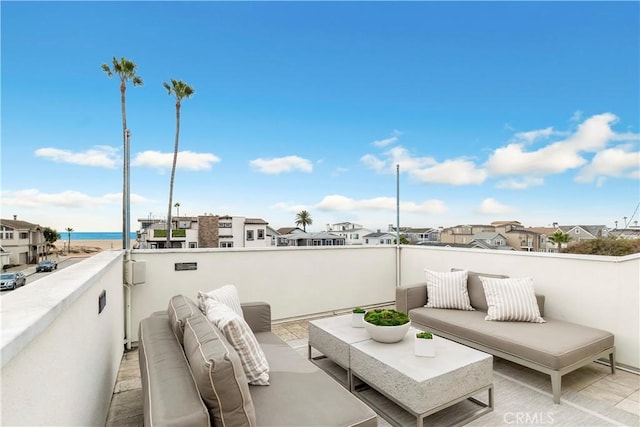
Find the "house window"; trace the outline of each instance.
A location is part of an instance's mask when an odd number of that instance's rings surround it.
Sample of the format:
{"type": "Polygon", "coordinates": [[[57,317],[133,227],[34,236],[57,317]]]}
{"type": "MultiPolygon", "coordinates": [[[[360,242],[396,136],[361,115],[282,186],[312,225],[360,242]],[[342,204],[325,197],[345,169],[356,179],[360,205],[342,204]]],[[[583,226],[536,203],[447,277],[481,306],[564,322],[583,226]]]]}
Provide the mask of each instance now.
{"type": "Polygon", "coordinates": [[[251,241],[254,240],[254,231],[252,230],[247,230],[246,235],[247,240],[251,241]]]}
{"type": "Polygon", "coordinates": [[[265,239],[264,238],[264,231],[263,229],[259,229],[258,231],[257,229],[257,238],[261,240],[265,239]]]}
{"type": "Polygon", "coordinates": [[[389,244],[393,244],[392,243],[391,239],[386,239],[386,244],[391,245],[389,244]]]}
{"type": "Polygon", "coordinates": [[[384,244],[384,239],[380,239],[379,242],[380,244],[384,244]]]}
{"type": "Polygon", "coordinates": [[[19,238],[22,239],[27,239],[28,237],[28,233],[26,232],[20,232],[19,234],[19,238]]]}
{"type": "Polygon", "coordinates": [[[577,228],[575,231],[575,234],[579,234],[580,232],[579,228],[578,230],[577,228]]]}
{"type": "Polygon", "coordinates": [[[322,240],[313,240],[312,245],[315,246],[321,246],[322,244],[322,240]]]}
{"type": "Polygon", "coordinates": [[[369,239],[367,237],[365,240],[366,245],[367,244],[369,243],[369,239]]]}
{"type": "Polygon", "coordinates": [[[233,242],[220,242],[220,248],[232,248],[233,246],[233,242]]]}
{"type": "Polygon", "coordinates": [[[231,228],[232,226],[231,222],[220,222],[219,224],[219,228],[231,228]]]}
{"type": "Polygon", "coordinates": [[[197,242],[189,242],[189,248],[197,248],[197,242]]]}

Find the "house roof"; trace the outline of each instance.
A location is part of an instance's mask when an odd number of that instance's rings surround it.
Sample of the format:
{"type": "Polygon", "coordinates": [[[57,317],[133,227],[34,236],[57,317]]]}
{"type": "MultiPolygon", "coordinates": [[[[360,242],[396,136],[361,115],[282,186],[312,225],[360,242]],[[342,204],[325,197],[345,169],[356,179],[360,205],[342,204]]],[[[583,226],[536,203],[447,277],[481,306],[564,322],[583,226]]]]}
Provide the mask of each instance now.
{"type": "Polygon", "coordinates": [[[500,238],[507,240],[506,239],[501,233],[493,232],[480,232],[482,233],[477,233],[473,235],[473,239],[490,240],[492,240],[499,237],[500,238]]]}
{"type": "Polygon", "coordinates": [[[246,218],[245,220],[245,224],[268,224],[268,222],[260,218],[246,218]]]}
{"type": "Polygon", "coordinates": [[[298,230],[299,232],[303,232],[303,230],[298,227],[281,227],[276,230],[279,234],[283,235],[290,234],[295,231],[298,230]]]}
{"type": "MultiPolygon", "coordinates": [[[[535,233],[547,235],[551,235],[557,231],[557,228],[549,227],[530,227],[525,230],[527,231],[531,231],[535,233]]],[[[521,231],[523,230],[519,230],[517,231],[521,231]]]]}
{"type": "Polygon", "coordinates": [[[558,226],[559,229],[564,232],[568,232],[576,228],[581,228],[589,233],[595,237],[602,236],[604,231],[607,229],[605,225],[570,225],[568,226],[558,226]]]}
{"type": "Polygon", "coordinates": [[[38,224],[34,224],[26,221],[18,220],[0,219],[0,225],[8,227],[14,229],[35,229],[40,227],[40,225],[38,224]]]}
{"type": "Polygon", "coordinates": [[[368,234],[363,236],[363,237],[367,238],[374,238],[378,237],[387,236],[395,237],[395,235],[391,233],[387,232],[373,232],[368,234]]]}

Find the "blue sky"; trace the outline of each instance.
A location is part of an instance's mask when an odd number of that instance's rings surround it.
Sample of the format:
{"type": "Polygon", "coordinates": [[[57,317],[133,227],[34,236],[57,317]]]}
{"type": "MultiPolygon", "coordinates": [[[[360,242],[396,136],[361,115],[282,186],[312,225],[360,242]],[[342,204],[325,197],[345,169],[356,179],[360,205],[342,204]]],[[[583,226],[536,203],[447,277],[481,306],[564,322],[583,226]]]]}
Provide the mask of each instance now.
{"type": "Polygon", "coordinates": [[[78,231],[121,231],[122,146],[119,83],[103,74],[100,65],[122,55],[136,62],[145,86],[127,88],[127,119],[131,134],[131,230],[138,229],[137,218],[166,217],[175,128],[175,102],[161,85],[173,77],[193,85],[196,94],[182,103],[180,149],[173,200],[180,203],[180,215],[223,214],[263,218],[276,228],[294,225],[295,213],[306,208],[315,222],[309,230],[322,231],[328,223],[351,221],[375,230],[396,222],[396,164],[400,165],[401,226],[432,227],[515,219],[530,227],[553,224],[622,224],[640,203],[640,59],[639,2],[157,2],[1,2],[2,108],[1,206],[3,219],[13,216],[61,230],[69,226],[78,231]]]}

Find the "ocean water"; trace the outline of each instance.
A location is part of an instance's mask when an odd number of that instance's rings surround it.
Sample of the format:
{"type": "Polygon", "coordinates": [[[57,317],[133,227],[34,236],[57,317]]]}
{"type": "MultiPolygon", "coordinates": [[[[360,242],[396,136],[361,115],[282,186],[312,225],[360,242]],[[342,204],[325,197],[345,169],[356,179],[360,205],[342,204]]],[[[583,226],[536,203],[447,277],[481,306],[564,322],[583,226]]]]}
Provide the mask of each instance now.
{"type": "MultiPolygon", "coordinates": [[[[70,240],[122,240],[122,232],[71,232],[70,240]]],[[[65,231],[59,231],[61,241],[62,240],[66,240],[69,238],[69,234],[65,231]]],[[[130,232],[131,240],[135,240],[136,236],[136,232],[130,232]]]]}

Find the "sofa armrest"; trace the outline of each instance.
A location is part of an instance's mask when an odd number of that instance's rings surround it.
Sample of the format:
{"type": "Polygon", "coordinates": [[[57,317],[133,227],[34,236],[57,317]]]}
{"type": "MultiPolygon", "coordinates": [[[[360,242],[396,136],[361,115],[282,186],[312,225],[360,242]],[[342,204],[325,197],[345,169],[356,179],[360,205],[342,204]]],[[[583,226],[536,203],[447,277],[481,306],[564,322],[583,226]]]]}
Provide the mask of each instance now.
{"type": "Polygon", "coordinates": [[[411,309],[424,306],[427,301],[427,287],[426,283],[421,283],[408,286],[396,287],[396,310],[408,313],[411,309]]]}
{"type": "Polygon", "coordinates": [[[249,302],[245,303],[241,303],[244,319],[254,333],[271,331],[271,314],[270,305],[265,302],[249,302]]]}

